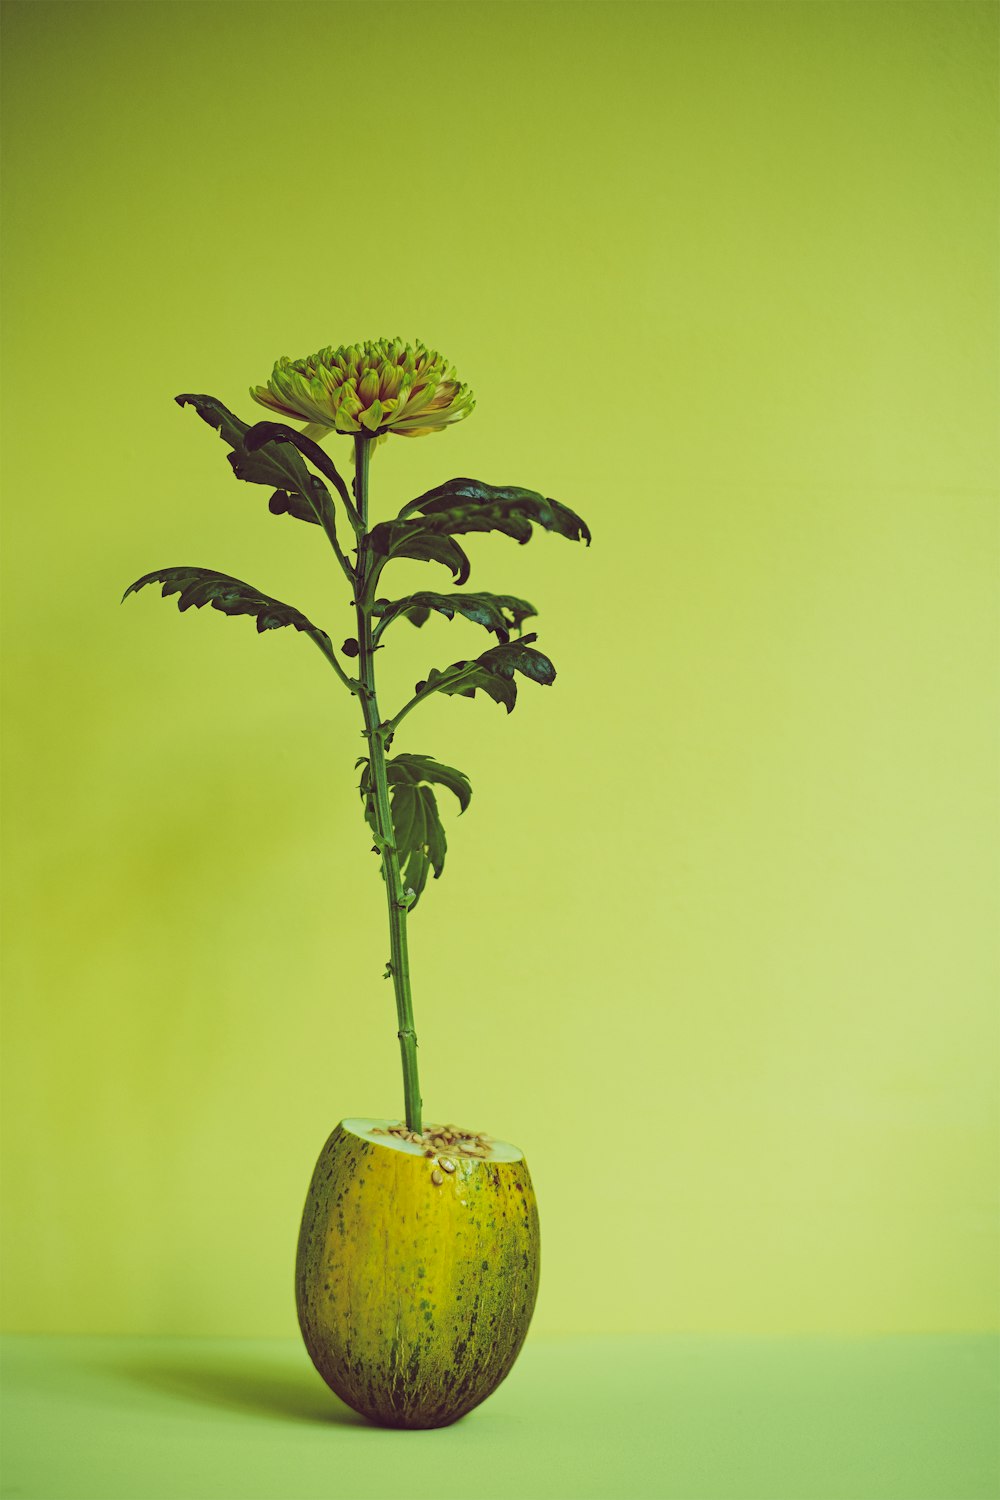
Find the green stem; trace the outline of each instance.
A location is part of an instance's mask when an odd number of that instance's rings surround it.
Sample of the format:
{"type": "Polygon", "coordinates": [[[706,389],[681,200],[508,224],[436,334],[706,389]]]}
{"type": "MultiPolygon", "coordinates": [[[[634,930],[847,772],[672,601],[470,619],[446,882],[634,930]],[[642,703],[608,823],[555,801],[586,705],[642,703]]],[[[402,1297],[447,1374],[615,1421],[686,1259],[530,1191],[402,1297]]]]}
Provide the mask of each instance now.
{"type": "Polygon", "coordinates": [[[442,685],[452,686],[461,681],[463,677],[467,675],[471,676],[479,666],[479,662],[473,661],[468,663],[465,669],[452,675],[445,675],[445,683],[425,688],[419,693],[414,695],[383,727],[389,740],[393,737],[401,722],[412,709],[438,691],[442,685]]]}
{"type": "Polygon", "coordinates": [[[336,531],[335,521],[330,525],[321,520],[321,524],[336,556],[342,570],[349,581],[353,581],[354,573],[349,561],[339,543],[336,531]]]}
{"type": "Polygon", "coordinates": [[[355,679],[350,678],[342,668],[333,651],[332,647],[328,649],[327,645],[314,636],[312,638],[325,658],[334,669],[342,682],[352,694],[360,694],[360,683],[355,679]]]}
{"type": "Polygon", "coordinates": [[[398,618],[397,616],[382,617],[374,628],[373,633],[373,644],[377,646],[388,623],[391,623],[393,618],[398,618]]]}
{"type": "Polygon", "coordinates": [[[388,722],[387,727],[390,734],[394,734],[403,718],[421,701],[424,696],[431,696],[426,691],[422,693],[414,695],[392,719],[388,722]]]}
{"type": "Polygon", "coordinates": [[[367,501],[369,462],[374,439],[361,436],[355,437],[355,500],[365,531],[359,534],[356,604],[360,694],[368,748],[370,777],[388,907],[390,935],[390,971],[394,986],[403,1074],[406,1126],[413,1132],[423,1129],[410,982],[407,936],[407,900],[394,841],[387,776],[386,749],[391,736],[380,721],[375,682],[371,603],[366,585],[366,573],[369,563],[366,542],[368,515],[367,501]]]}

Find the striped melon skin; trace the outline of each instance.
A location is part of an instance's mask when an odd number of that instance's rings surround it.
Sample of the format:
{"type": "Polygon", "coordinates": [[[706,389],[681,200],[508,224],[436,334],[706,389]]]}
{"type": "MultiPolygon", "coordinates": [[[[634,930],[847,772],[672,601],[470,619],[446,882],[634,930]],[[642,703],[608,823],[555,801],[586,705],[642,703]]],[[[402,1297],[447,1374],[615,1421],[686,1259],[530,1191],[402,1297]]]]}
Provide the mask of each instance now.
{"type": "Polygon", "coordinates": [[[526,1162],[453,1158],[456,1170],[436,1185],[431,1179],[437,1161],[368,1141],[340,1124],[320,1154],[306,1200],[297,1254],[296,1299],[300,1326],[310,1357],[325,1381],[343,1401],[374,1422],[396,1428],[431,1428],[453,1423],[486,1398],[507,1375],[525,1339],[537,1295],[540,1245],[537,1206],[526,1162]]]}

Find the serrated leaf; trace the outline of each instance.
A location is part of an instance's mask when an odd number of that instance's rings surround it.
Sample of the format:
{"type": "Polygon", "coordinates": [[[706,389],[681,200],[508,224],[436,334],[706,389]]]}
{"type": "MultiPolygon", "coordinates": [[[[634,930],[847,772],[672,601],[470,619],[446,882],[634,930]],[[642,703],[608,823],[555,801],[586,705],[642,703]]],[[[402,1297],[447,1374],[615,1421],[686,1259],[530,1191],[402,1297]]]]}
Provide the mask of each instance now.
{"type": "Polygon", "coordinates": [[[431,669],[426,680],[418,692],[418,698],[436,692],[473,698],[477,690],[483,691],[496,702],[502,704],[510,714],[516,704],[517,687],[513,679],[480,666],[476,662],[460,661],[445,670],[431,669]]]}
{"type": "Polygon", "coordinates": [[[506,642],[512,629],[520,630],[524,620],[537,613],[533,605],[522,599],[488,593],[448,594],[421,592],[396,601],[378,600],[373,608],[373,613],[381,617],[383,630],[394,618],[407,618],[416,626],[422,626],[434,610],[450,620],[459,615],[495,633],[500,641],[506,642]]]}
{"type": "Polygon", "coordinates": [[[427,877],[430,867],[430,861],[424,849],[413,849],[409,854],[402,869],[404,888],[409,888],[413,893],[413,898],[409,906],[410,912],[414,909],[426,885],[427,877]]]}
{"type": "MultiPolygon", "coordinates": [[[[400,754],[387,761],[386,772],[390,795],[390,813],[393,825],[393,842],[398,854],[404,886],[412,888],[418,899],[425,886],[429,869],[438,879],[444,867],[447,842],[431,783],[445,786],[457,797],[462,812],[469,806],[471,787],[464,773],[424,755],[400,754]]],[[[363,756],[358,763],[364,766],[359,789],[365,801],[365,816],[373,833],[377,827],[369,762],[363,756]]]]}
{"type": "Polygon", "coordinates": [[[550,659],[531,644],[537,637],[535,633],[530,633],[514,641],[499,644],[476,658],[479,663],[510,677],[516,671],[543,685],[551,685],[557,675],[550,659]]]}
{"type": "MultiPolygon", "coordinates": [[[[428,834],[426,825],[425,806],[421,793],[423,789],[419,787],[398,785],[392,788],[391,805],[394,806],[396,799],[408,794],[409,800],[412,807],[412,820],[407,835],[397,834],[397,851],[401,855],[401,865],[410,852],[417,851],[426,852],[428,834]]],[[[393,812],[393,825],[395,830],[395,812],[393,812]]]]}
{"type": "Polygon", "coordinates": [[[430,787],[423,785],[417,788],[418,795],[422,799],[424,816],[423,821],[426,852],[435,876],[439,877],[444,865],[447,846],[445,831],[437,812],[436,798],[430,787]]]}
{"type": "MultiPolygon", "coordinates": [[[[531,538],[534,524],[574,540],[582,539],[589,545],[592,536],[584,520],[569,508],[534,491],[511,487],[497,487],[466,479],[451,480],[404,506],[397,519],[375,525],[369,536],[373,557],[386,561],[402,556],[443,560],[433,544],[461,533],[499,531],[524,544],[531,538]]],[[[468,558],[458,582],[464,582],[469,574],[468,558]]]]}
{"type": "Polygon", "coordinates": [[[129,586],[121,600],[153,583],[162,583],[161,596],[178,595],[178,609],[182,612],[190,608],[200,608],[206,605],[231,616],[248,615],[256,618],[258,632],[289,626],[310,636],[326,655],[332,656],[333,650],[330,638],[297,609],[262,593],[240,580],[216,571],[194,567],[172,567],[149,573],[129,586]]]}
{"type": "MultiPolygon", "coordinates": [[[[389,539],[392,557],[439,562],[450,569],[456,583],[461,584],[467,581],[471,566],[467,555],[458,543],[448,536],[431,534],[416,528],[398,536],[394,543],[389,539]]],[[[375,557],[381,556],[379,549],[385,537],[381,527],[391,523],[382,523],[369,533],[369,542],[375,557]]]]}
{"type": "Polygon", "coordinates": [[[473,660],[456,662],[444,670],[431,669],[427,679],[416,695],[418,699],[434,692],[471,697],[480,689],[511,712],[516,703],[517,687],[514,677],[518,672],[543,685],[551,685],[557,673],[550,659],[530,644],[538,637],[532,632],[517,640],[497,645],[473,660]]]}
{"type": "Polygon", "coordinates": [[[317,442],[306,434],[284,423],[272,421],[260,421],[247,429],[242,440],[247,454],[257,453],[268,444],[290,444],[296,449],[322,474],[334,484],[350,512],[357,515],[346,484],[329,455],[317,442]]]}
{"type": "Polygon", "coordinates": [[[416,788],[410,784],[400,784],[392,789],[390,798],[394,839],[394,843],[402,861],[405,852],[413,846],[414,827],[417,816],[417,807],[416,788]]]}
{"type": "Polygon", "coordinates": [[[415,907],[425,887],[429,868],[433,868],[436,879],[443,868],[444,834],[437,811],[436,800],[429,788],[398,783],[392,788],[390,807],[403,887],[411,889],[414,894],[409,910],[415,907]]]}
{"type": "MultiPolygon", "coordinates": [[[[471,785],[466,774],[455,768],[439,762],[431,756],[413,753],[402,753],[386,760],[387,785],[391,788],[397,784],[416,785],[422,782],[444,785],[453,792],[459,802],[461,813],[466,810],[471,800],[471,785]]],[[[357,759],[355,766],[365,766],[360,785],[362,796],[369,797],[372,791],[368,758],[363,756],[357,759]]]]}
{"type": "MultiPolygon", "coordinates": [[[[179,406],[191,405],[205,422],[219,433],[232,450],[227,457],[236,477],[242,480],[273,487],[268,507],[273,514],[288,514],[297,519],[329,528],[336,525],[332,498],[318,476],[310,472],[294,445],[273,443],[254,451],[247,450],[244,440],[252,426],[238,418],[215,398],[207,395],[183,394],[174,397],[179,406]]],[[[255,424],[278,426],[282,424],[255,424]]]]}
{"type": "MultiPolygon", "coordinates": [[[[474,524],[477,512],[499,521],[509,517],[518,527],[518,538],[524,535],[522,522],[533,523],[573,540],[583,540],[589,545],[592,536],[584,520],[568,507],[533,490],[512,486],[493,486],[474,479],[454,478],[423,494],[403,507],[399,514],[399,520],[418,514],[448,519],[442,528],[451,533],[467,530],[503,529],[502,525],[474,524]],[[470,524],[458,525],[459,516],[465,517],[470,524]]],[[[532,533],[528,523],[527,536],[532,533]]]]}

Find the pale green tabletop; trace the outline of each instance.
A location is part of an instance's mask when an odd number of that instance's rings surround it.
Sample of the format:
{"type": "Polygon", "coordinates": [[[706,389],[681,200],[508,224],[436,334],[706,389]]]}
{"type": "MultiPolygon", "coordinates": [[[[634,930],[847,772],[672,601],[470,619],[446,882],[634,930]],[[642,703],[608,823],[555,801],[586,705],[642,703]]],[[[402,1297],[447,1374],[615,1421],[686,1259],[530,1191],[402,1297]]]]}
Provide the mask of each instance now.
{"type": "Polygon", "coordinates": [[[332,1398],[295,1342],[22,1337],[3,1341],[3,1500],[995,1500],[998,1495],[998,1344],[982,1336],[759,1340],[675,1337],[530,1339],[509,1379],[488,1402],[453,1427],[429,1432],[392,1432],[371,1427],[332,1398]]]}

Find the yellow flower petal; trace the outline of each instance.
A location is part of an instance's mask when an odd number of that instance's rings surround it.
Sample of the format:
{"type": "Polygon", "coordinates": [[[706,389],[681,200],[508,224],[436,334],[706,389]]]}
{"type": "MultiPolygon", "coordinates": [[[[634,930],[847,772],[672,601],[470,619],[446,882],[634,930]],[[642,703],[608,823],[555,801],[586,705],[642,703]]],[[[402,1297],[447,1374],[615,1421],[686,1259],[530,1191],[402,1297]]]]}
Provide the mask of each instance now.
{"type": "Polygon", "coordinates": [[[326,430],[333,427],[342,432],[368,431],[382,439],[393,431],[406,436],[426,435],[468,415],[475,407],[471,390],[457,381],[454,370],[441,355],[418,341],[412,346],[397,338],[323,349],[314,355],[294,360],[284,355],[277,361],[267,385],[250,388],[253,400],[286,418],[303,421],[326,430]]]}

